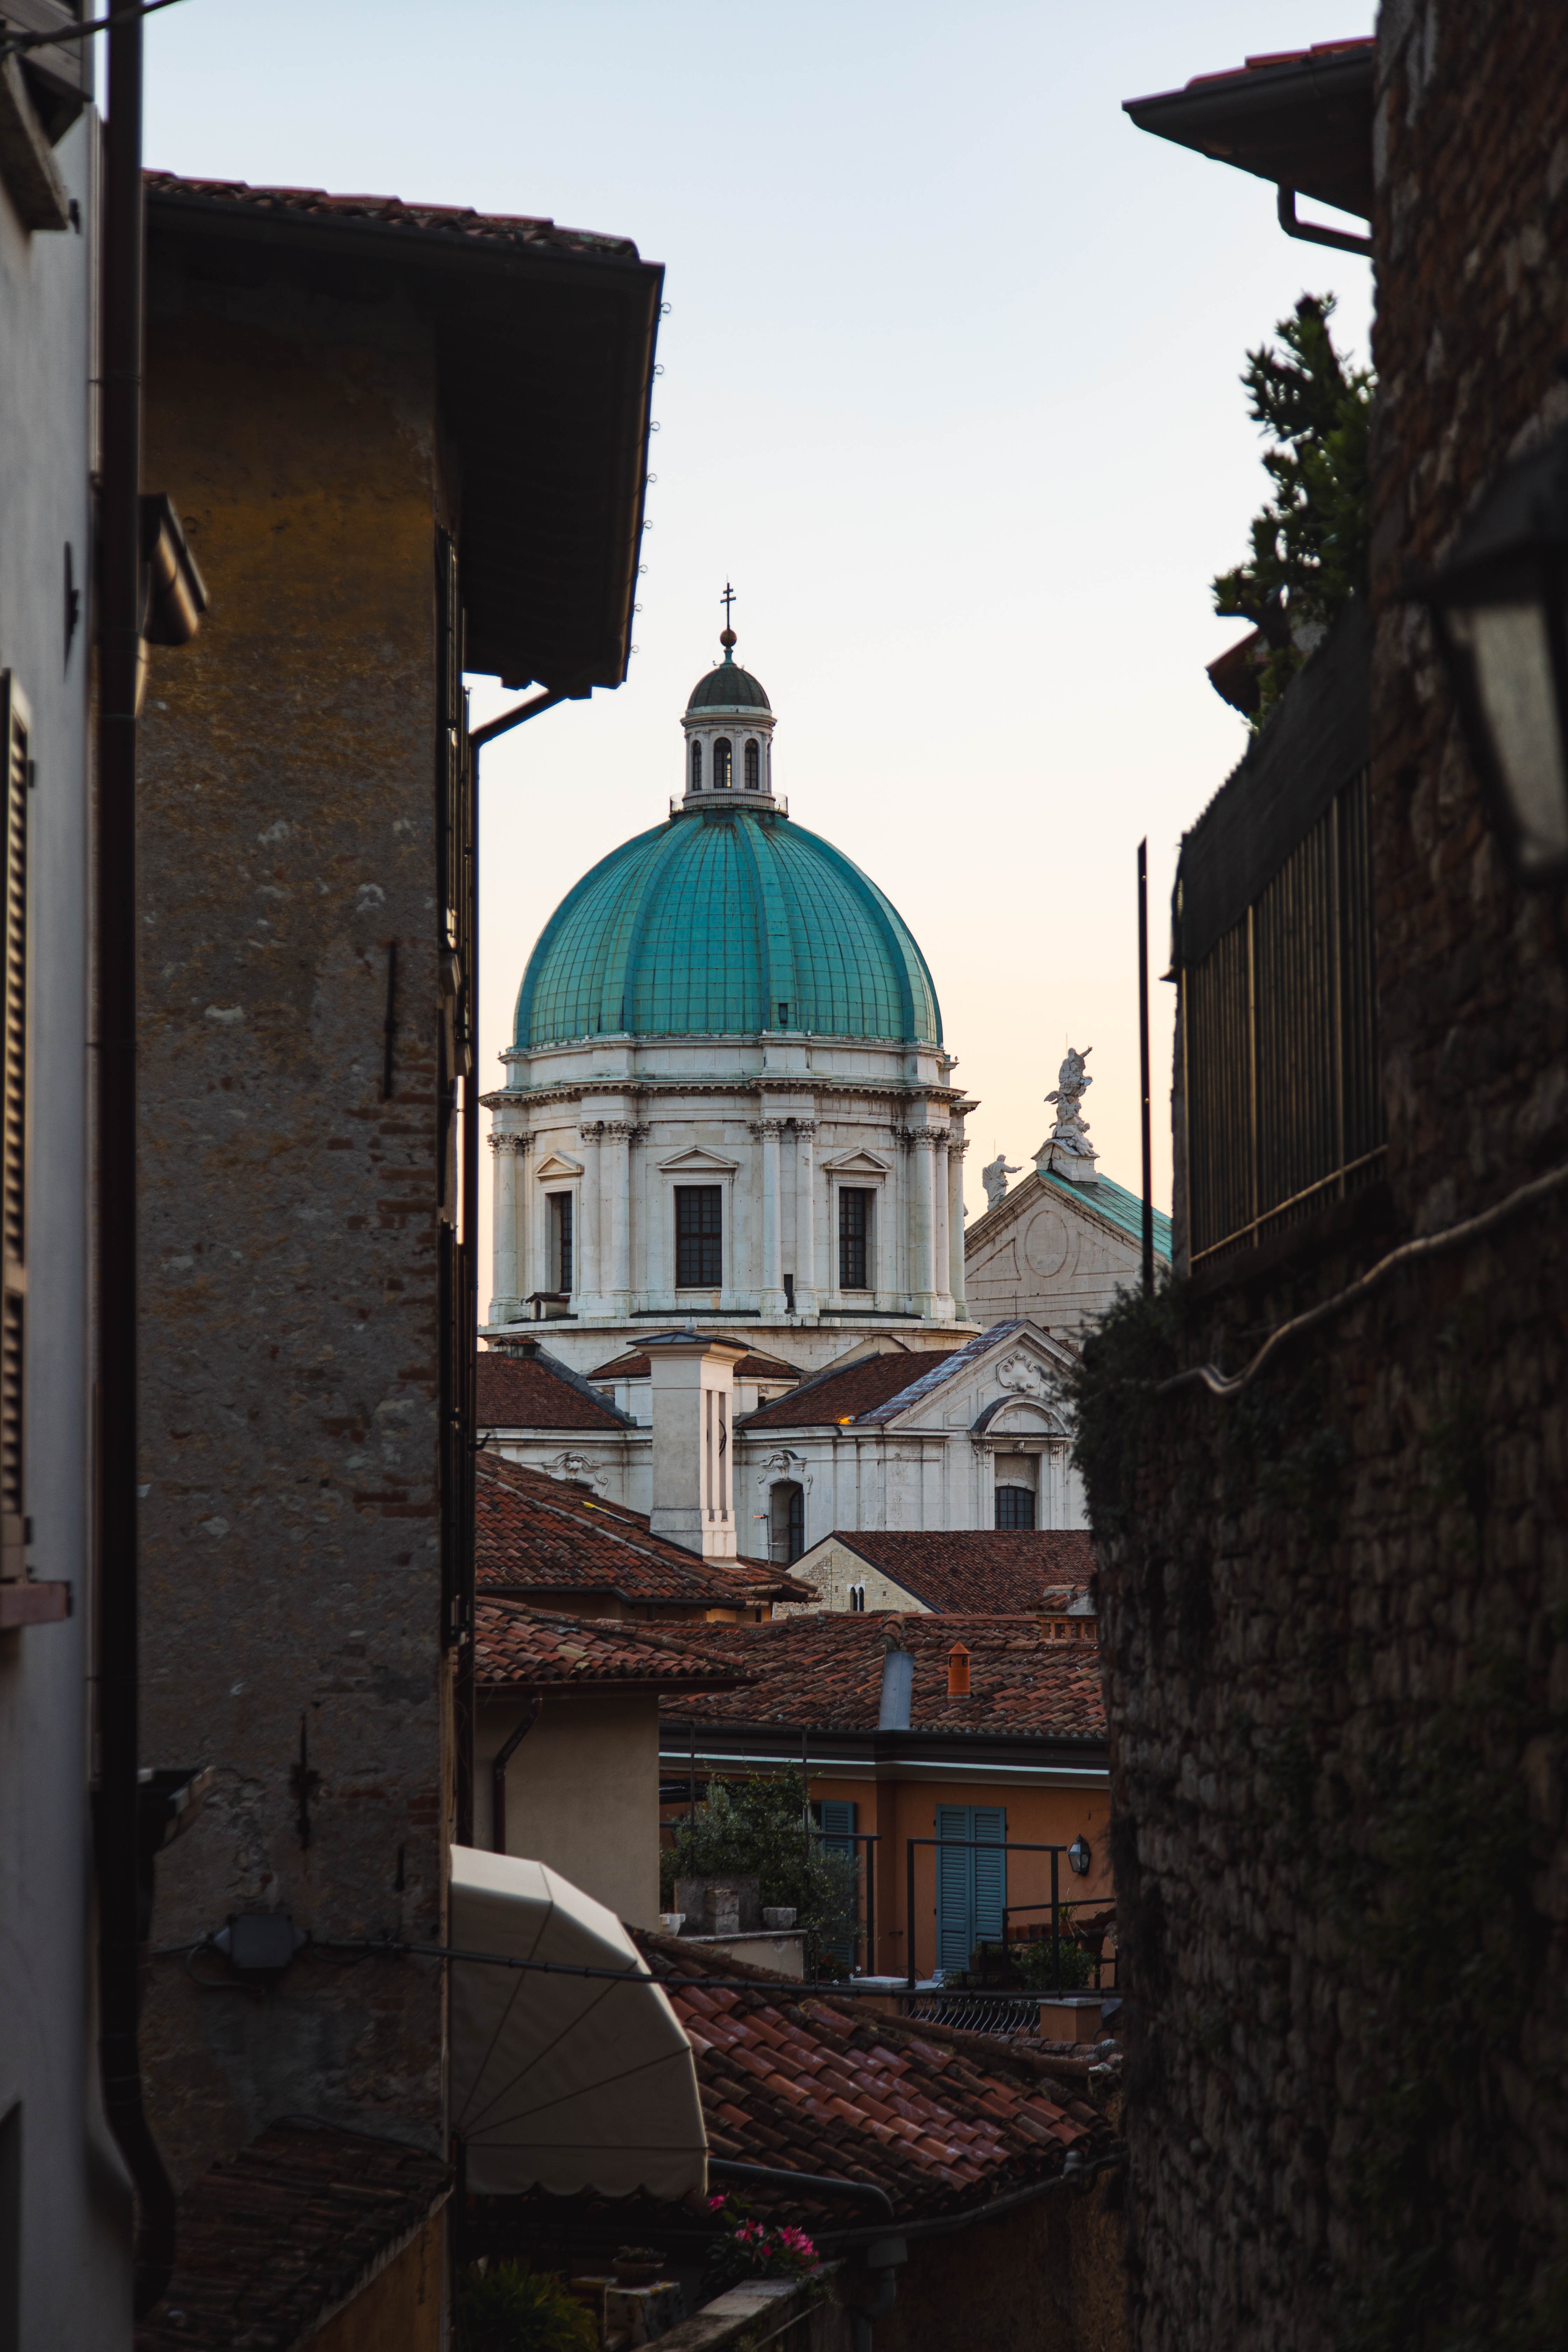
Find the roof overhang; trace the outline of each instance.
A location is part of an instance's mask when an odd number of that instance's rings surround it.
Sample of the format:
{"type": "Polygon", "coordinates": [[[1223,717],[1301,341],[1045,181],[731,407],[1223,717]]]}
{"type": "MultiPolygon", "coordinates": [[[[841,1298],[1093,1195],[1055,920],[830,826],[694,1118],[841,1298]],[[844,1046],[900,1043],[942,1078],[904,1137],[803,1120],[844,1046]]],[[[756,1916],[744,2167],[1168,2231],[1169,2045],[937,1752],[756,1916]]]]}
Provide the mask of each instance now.
{"type": "MultiPolygon", "coordinates": [[[[807,1750],[812,1776],[894,1781],[958,1781],[1047,1787],[1109,1787],[1109,1752],[1104,1738],[1021,1735],[851,1730],[810,1727],[807,1750]]],[[[696,1759],[710,1770],[801,1768],[802,1727],[773,1723],[709,1722],[696,1719],[696,1759]]],[[[693,1745],[689,1722],[673,1716],[661,1727],[660,1764],[672,1779],[679,1765],[689,1770],[693,1745]]]]}
{"type": "Polygon", "coordinates": [[[254,201],[258,193],[154,183],[148,189],[149,257],[174,247],[204,276],[255,278],[260,268],[360,302],[401,292],[432,320],[442,422],[458,458],[460,583],[468,621],[466,667],[518,688],[532,683],[579,690],[619,685],[626,672],[643,518],[654,352],[664,273],[628,247],[605,250],[474,236],[459,229],[276,207],[254,201]]]}
{"type": "Polygon", "coordinates": [[[1373,208],[1373,128],[1376,43],[1369,37],[1275,58],[1260,58],[1237,71],[1197,78],[1181,89],[1124,102],[1124,110],[1137,127],[1280,186],[1370,220],[1373,208]]]}

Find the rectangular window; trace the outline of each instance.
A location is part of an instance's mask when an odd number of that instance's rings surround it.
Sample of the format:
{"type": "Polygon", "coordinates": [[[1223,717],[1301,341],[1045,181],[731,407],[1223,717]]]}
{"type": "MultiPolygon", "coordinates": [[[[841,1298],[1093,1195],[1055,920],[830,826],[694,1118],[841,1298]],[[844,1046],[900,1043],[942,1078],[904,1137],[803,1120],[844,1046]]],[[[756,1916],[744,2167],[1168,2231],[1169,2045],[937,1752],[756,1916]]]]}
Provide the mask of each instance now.
{"type": "Polygon", "coordinates": [[[552,1288],[560,1293],[571,1293],[574,1280],[574,1199],[570,1192],[550,1195],[552,1229],[551,1240],[552,1288]]]}
{"type": "Polygon", "coordinates": [[[29,723],[26,704],[9,672],[0,672],[0,710],[5,754],[4,806],[3,931],[0,936],[4,996],[0,1045],[4,1066],[0,1082],[0,1574],[17,1579],[26,1573],[24,1478],[24,1401],[26,1298],[25,1199],[28,1106],[27,1072],[27,801],[29,782],[29,723]]]}
{"type": "Polygon", "coordinates": [[[862,1290],[872,1287],[868,1280],[869,1238],[872,1194],[868,1189],[840,1188],[838,1194],[839,1286],[841,1290],[862,1290]]]}
{"type": "Polygon", "coordinates": [[[1036,1524],[1036,1496],[1031,1489],[1013,1485],[998,1485],[994,1491],[994,1525],[997,1529],[1032,1530],[1036,1524]]]}
{"type": "Polygon", "coordinates": [[[722,1186],[676,1187],[676,1284],[679,1288],[720,1288],[722,1283],[722,1186]]]}
{"type": "Polygon", "coordinates": [[[1004,1808],[937,1806],[935,1822],[937,1879],[937,1966],[944,1970],[966,1969],[976,1944],[1000,1940],[1006,1896],[1006,1856],[1000,1844],[1006,1838],[1006,1819],[1004,1808]],[[972,1841],[997,1841],[996,1844],[976,1846],[972,1841]]]}

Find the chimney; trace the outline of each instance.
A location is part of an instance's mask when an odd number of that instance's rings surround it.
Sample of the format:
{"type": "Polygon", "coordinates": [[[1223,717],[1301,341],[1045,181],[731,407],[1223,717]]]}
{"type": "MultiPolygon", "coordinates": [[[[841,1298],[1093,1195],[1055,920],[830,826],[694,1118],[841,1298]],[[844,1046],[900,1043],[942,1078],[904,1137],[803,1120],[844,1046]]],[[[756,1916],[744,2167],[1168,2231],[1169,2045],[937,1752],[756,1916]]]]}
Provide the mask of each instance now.
{"type": "Polygon", "coordinates": [[[970,1695],[970,1653],[963,1643],[955,1643],[948,1654],[948,1694],[950,1697],[970,1695]]]}
{"type": "Polygon", "coordinates": [[[685,1330],[656,1336],[646,1342],[651,1367],[653,1488],[650,1530],[707,1559],[732,1559],[737,1556],[731,1432],[734,1367],[747,1353],[745,1346],[685,1330]]]}
{"type": "Polygon", "coordinates": [[[914,1660],[911,1652],[889,1643],[884,1658],[878,1728],[881,1730],[909,1730],[910,1720],[914,1660]]]}

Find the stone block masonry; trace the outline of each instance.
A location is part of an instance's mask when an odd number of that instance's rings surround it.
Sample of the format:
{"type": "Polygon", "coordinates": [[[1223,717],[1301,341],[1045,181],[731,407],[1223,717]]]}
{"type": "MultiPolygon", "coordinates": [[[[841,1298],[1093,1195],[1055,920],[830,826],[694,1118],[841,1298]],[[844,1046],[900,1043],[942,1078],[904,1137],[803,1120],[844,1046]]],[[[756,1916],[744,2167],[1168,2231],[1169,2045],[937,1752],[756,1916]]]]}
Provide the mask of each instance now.
{"type": "MultiPolygon", "coordinates": [[[[155,660],[143,724],[141,893],[144,949],[140,995],[143,1757],[152,1764],[213,1765],[216,1782],[198,1824],[159,1861],[155,1947],[202,1937],[236,1911],[285,1909],[313,1937],[441,1937],[449,1696],[441,1654],[435,1369],[437,1359],[435,761],[437,720],[436,529],[446,514],[426,331],[388,304],[211,282],[154,268],[148,353],[148,467],[184,517],[212,600],[195,661],[155,660]],[[382,1098],[390,949],[397,952],[393,1093],[382,1098]]],[[[142,2031],[155,2126],[181,2185],[277,2117],[298,2110],[441,2146],[441,1982],[429,1964],[300,1958],[276,1983],[238,1989],[217,1954],[153,1959],[142,2031]]]]}
{"type": "Polygon", "coordinates": [[[1378,400],[1373,445],[1373,855],[1388,1183],[1143,1308],[1124,1307],[1087,1350],[1082,1441],[1100,1559],[1128,2028],[1133,2340],[1147,2352],[1426,2352],[1568,2341],[1568,1256],[1561,1205],[1541,1207],[1322,1326],[1231,1403],[1137,1385],[1183,1364],[1245,1361],[1265,1329],[1331,1293],[1409,1234],[1437,1231],[1568,1158],[1568,1000],[1556,908],[1508,882],[1410,575],[1436,562],[1474,498],[1510,454],[1568,416],[1568,389],[1555,371],[1568,317],[1568,50],[1559,9],[1531,0],[1434,10],[1401,0],[1382,9],[1375,127],[1378,400]]]}

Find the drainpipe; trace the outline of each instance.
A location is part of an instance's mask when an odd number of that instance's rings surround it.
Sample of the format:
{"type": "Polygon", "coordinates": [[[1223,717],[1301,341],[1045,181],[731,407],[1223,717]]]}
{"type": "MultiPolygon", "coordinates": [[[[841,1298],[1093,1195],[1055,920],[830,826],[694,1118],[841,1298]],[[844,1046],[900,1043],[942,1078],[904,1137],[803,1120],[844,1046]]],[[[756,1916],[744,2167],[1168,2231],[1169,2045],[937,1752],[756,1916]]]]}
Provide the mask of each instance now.
{"type": "Polygon", "coordinates": [[[896,2295],[896,2270],[909,2259],[904,2236],[898,2227],[893,2205],[886,2192],[873,2184],[825,2176],[817,2176],[709,2157],[707,2170],[710,2178],[861,2203],[870,2207],[888,2226],[886,2233],[872,2239],[865,2249],[865,2265],[874,2288],[870,2300],[852,2312],[854,2352],[872,2352],[874,2323],[892,2310],[896,2295]]]}
{"type": "Polygon", "coordinates": [[[511,1757],[536,1723],[542,1709],[542,1697],[535,1694],[528,1710],[493,1759],[491,1769],[492,1818],[492,1850],[498,1853],[506,1853],[506,1771],[511,1757]]]}
{"type": "Polygon", "coordinates": [[[140,1919],[137,1454],[135,709],[141,633],[141,486],[143,200],[142,179],[142,19],[127,11],[110,27],[102,223],[101,446],[95,877],[97,1215],[95,1294],[98,1351],[95,1512],[99,1772],[95,1816],[100,1925],[100,2055],[106,2115],[132,2179],[137,2208],[135,2313],[142,2316],[163,2295],[174,2268],[174,2196],[144,2110],[138,2043],[141,1948],[150,1924],[140,1919]]]}

